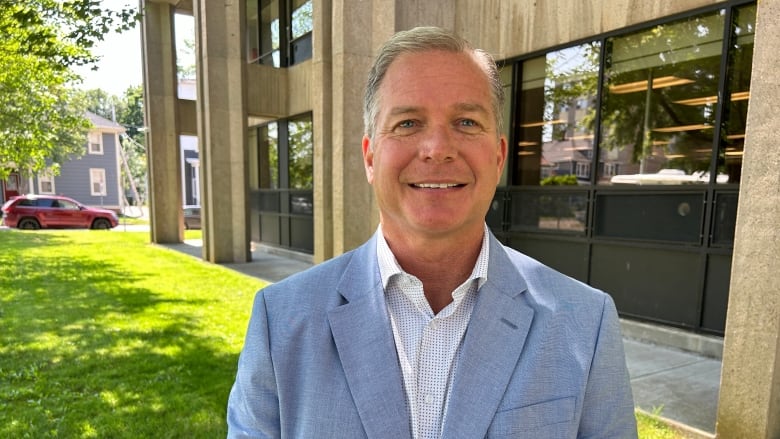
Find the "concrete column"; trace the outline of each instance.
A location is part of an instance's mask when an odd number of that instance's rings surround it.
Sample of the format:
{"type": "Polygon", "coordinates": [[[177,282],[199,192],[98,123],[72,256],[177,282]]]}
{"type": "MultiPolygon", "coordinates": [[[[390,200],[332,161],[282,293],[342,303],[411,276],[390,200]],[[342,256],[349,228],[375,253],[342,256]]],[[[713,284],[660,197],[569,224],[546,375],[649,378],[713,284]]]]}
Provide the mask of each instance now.
{"type": "Polygon", "coordinates": [[[780,43],[780,0],[761,0],[758,4],[751,87],[734,247],[716,432],[719,438],[780,438],[780,241],[777,225],[780,214],[780,155],[777,142],[777,129],[780,124],[776,104],[780,99],[780,60],[776,49],[780,43]]]}
{"type": "MultiPolygon", "coordinates": [[[[373,9],[360,0],[347,0],[333,3],[332,48],[332,132],[332,169],[331,173],[333,210],[333,255],[337,255],[356,247],[365,241],[374,232],[377,222],[372,191],[366,179],[362,158],[361,140],[363,132],[362,113],[362,102],[367,73],[373,60],[372,33],[373,9]]],[[[392,16],[383,15],[392,21],[392,16]]]]}
{"type": "Polygon", "coordinates": [[[144,64],[145,124],[149,129],[146,137],[149,174],[149,197],[151,241],[157,243],[168,243],[181,242],[183,238],[183,225],[180,150],[178,136],[178,122],[176,108],[176,74],[174,41],[173,10],[170,4],[148,2],[141,0],[140,6],[144,12],[142,23],[142,47],[144,64]]]}
{"type": "Polygon", "coordinates": [[[247,111],[244,91],[246,86],[244,63],[245,47],[244,37],[245,21],[245,1],[219,2],[204,0],[196,0],[193,8],[196,28],[197,102],[197,110],[201,173],[202,214],[204,218],[203,241],[203,258],[213,263],[234,262],[251,261],[248,194],[247,111]]]}
{"type": "Polygon", "coordinates": [[[333,165],[332,112],[333,98],[331,85],[332,75],[331,26],[331,0],[314,1],[313,18],[314,22],[313,31],[312,86],[314,141],[314,248],[313,262],[318,263],[333,257],[333,189],[331,175],[333,165]]]}

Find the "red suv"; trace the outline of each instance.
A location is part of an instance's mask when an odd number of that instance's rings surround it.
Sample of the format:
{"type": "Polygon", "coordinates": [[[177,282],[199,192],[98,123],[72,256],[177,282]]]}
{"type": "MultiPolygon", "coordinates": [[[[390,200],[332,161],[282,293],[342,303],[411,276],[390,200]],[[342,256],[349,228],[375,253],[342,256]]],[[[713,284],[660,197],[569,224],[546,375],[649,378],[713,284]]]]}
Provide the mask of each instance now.
{"type": "Polygon", "coordinates": [[[109,229],[118,226],[118,218],[115,212],[110,210],[88,207],[68,197],[49,195],[24,195],[10,198],[1,208],[3,220],[6,226],[22,229],[59,228],[78,228],[109,229]]]}

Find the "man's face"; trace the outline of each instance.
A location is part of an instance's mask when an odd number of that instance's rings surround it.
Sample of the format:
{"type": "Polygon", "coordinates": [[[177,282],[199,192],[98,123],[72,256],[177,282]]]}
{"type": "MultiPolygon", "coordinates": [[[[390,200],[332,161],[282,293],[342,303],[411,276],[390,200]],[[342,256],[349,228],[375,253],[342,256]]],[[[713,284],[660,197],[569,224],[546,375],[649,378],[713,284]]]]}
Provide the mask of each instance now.
{"type": "Polygon", "coordinates": [[[424,237],[463,236],[481,233],[485,216],[501,174],[507,150],[505,137],[498,135],[487,76],[472,55],[440,51],[401,54],[390,66],[379,89],[379,108],[374,139],[363,138],[364,162],[368,180],[374,187],[385,233],[424,237]]]}

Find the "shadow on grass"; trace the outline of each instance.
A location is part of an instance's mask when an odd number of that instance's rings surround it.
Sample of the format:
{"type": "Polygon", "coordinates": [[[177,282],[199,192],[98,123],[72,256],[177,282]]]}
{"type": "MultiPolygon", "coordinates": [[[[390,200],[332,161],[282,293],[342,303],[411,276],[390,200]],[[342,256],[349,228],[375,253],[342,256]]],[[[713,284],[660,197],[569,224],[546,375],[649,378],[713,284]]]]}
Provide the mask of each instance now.
{"type": "Polygon", "coordinates": [[[55,255],[31,257],[24,255],[34,248],[72,244],[59,236],[30,233],[4,233],[0,238],[4,250],[0,260],[0,434],[5,437],[225,437],[224,414],[228,390],[234,376],[237,354],[226,353],[223,334],[213,334],[194,317],[194,311],[209,301],[167,297],[147,289],[132,286],[141,278],[122,271],[121,264],[90,258],[76,260],[55,255]]]}

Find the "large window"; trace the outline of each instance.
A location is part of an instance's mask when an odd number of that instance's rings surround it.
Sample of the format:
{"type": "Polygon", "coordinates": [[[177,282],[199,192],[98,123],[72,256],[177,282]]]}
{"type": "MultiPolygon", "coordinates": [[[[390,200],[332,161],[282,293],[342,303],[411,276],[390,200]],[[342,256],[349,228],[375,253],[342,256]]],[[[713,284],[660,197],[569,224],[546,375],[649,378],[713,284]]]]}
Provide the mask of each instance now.
{"type": "Polygon", "coordinates": [[[590,165],[593,155],[595,100],[597,89],[600,45],[597,41],[553,52],[523,62],[519,108],[518,140],[514,160],[514,184],[519,185],[571,184],[586,183],[590,180],[590,165]]]}
{"type": "Polygon", "coordinates": [[[313,176],[314,172],[312,118],[310,114],[289,119],[275,121],[257,128],[258,156],[257,162],[259,227],[256,238],[263,243],[306,252],[313,252],[313,176]]]}
{"type": "Polygon", "coordinates": [[[756,6],[740,1],[727,1],[697,13],[599,37],[514,62],[514,104],[510,126],[509,186],[499,188],[486,221],[504,242],[576,278],[612,294],[621,314],[720,334],[724,330],[731,258],[749,98],[756,6]]]}
{"type": "Polygon", "coordinates": [[[249,0],[247,4],[247,61],[275,67],[285,67],[296,64],[311,58],[311,34],[313,27],[313,5],[312,0],[249,0]]]}
{"type": "Polygon", "coordinates": [[[752,60],[755,4],[729,10],[722,9],[626,34],[614,36],[551,52],[519,63],[519,86],[511,167],[511,183],[517,186],[535,186],[547,184],[654,185],[718,184],[739,183],[752,60]]]}
{"type": "MultiPolygon", "coordinates": [[[[601,118],[600,169],[604,170],[606,164],[617,165],[617,175],[600,175],[599,184],[697,184],[709,182],[716,117],[717,98],[723,45],[724,15],[721,10],[713,13],[669,24],[662,24],[638,33],[606,39],[606,61],[601,118]]],[[[729,175],[719,174],[716,181],[727,182],[729,175]]]]}
{"type": "Polygon", "coordinates": [[[293,120],[288,123],[289,169],[289,187],[293,189],[313,189],[313,138],[312,123],[311,116],[297,120],[293,120]]]}

